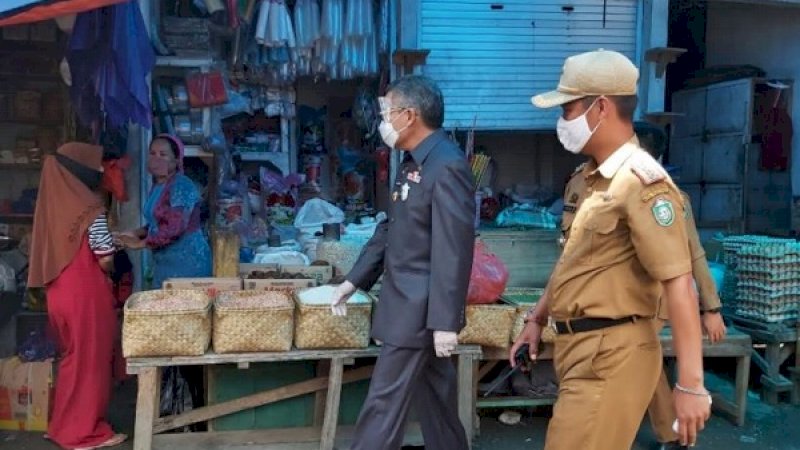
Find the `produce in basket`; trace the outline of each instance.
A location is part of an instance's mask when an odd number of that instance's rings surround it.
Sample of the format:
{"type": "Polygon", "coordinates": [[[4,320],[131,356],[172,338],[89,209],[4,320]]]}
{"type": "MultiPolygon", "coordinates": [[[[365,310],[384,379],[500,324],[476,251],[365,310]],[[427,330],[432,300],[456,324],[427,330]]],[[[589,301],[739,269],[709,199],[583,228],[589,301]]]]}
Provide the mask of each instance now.
{"type": "Polygon", "coordinates": [[[330,285],[295,292],[296,303],[295,330],[294,342],[297,349],[346,348],[365,348],[369,343],[369,339],[372,305],[372,298],[367,294],[360,291],[355,292],[348,302],[348,311],[346,316],[334,316],[331,311],[330,303],[335,287],[330,285]]]}
{"type": "Polygon", "coordinates": [[[128,357],[171,356],[200,356],[207,350],[211,335],[210,299],[205,292],[194,290],[159,290],[136,293],[126,302],[123,327],[123,356],[128,357]]]}
{"type": "MultiPolygon", "coordinates": [[[[298,293],[298,297],[303,304],[314,305],[325,305],[330,304],[332,298],[333,298],[336,287],[331,285],[327,285],[305,290],[298,293]]],[[[371,301],[368,295],[360,291],[356,291],[347,301],[348,304],[369,304],[371,301]]]]}
{"type": "Polygon", "coordinates": [[[289,296],[284,291],[259,291],[255,292],[249,291],[241,291],[237,292],[227,292],[220,294],[216,304],[217,308],[243,309],[256,308],[260,309],[265,308],[285,307],[293,305],[289,296]]]}
{"type": "Polygon", "coordinates": [[[219,353],[287,351],[291,349],[294,325],[294,303],[288,293],[279,291],[240,291],[221,293],[215,304],[214,315],[213,344],[214,351],[219,353]]]}

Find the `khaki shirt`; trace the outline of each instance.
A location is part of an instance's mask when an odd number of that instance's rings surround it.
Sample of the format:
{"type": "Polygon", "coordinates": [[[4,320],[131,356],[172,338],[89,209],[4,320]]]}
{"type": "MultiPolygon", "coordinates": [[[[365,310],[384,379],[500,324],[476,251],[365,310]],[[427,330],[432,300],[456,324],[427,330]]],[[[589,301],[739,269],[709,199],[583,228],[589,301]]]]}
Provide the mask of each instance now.
{"type": "Polygon", "coordinates": [[[655,317],[662,292],[661,282],[689,273],[692,269],[683,198],[661,165],[632,141],[619,148],[598,168],[594,160],[580,167],[566,188],[563,228],[566,245],[550,280],[552,300],[550,314],[557,320],[579,317],[616,318],[630,316],[655,317]]]}
{"type": "MultiPolygon", "coordinates": [[[[706,311],[716,309],[721,307],[721,303],[715,283],[709,269],[705,251],[701,243],[692,212],[691,204],[688,196],[685,192],[681,192],[684,199],[686,219],[686,227],[689,238],[689,247],[692,260],[692,275],[695,281],[699,295],[701,310],[706,311]]],[[[666,301],[661,300],[659,310],[658,317],[663,320],[668,320],[669,316],[666,301]]]]}

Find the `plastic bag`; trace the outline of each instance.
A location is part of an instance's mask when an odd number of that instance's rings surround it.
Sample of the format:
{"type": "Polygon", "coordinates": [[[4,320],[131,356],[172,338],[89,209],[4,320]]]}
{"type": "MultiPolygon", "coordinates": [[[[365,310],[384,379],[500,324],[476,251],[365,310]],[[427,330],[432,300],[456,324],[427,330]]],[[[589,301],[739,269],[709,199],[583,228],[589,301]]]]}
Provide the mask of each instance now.
{"type": "Polygon", "coordinates": [[[489,251],[485,243],[477,239],[474,249],[473,264],[471,273],[467,299],[467,304],[481,304],[492,303],[499,299],[505,290],[509,275],[508,269],[499,257],[489,251]]]}
{"type": "Polygon", "coordinates": [[[192,107],[197,108],[220,105],[224,104],[228,102],[228,97],[223,76],[221,71],[215,70],[210,72],[192,71],[186,77],[186,81],[189,103],[192,107]]]}
{"type": "MultiPolygon", "coordinates": [[[[166,367],[164,371],[161,390],[160,409],[161,416],[170,415],[177,415],[193,409],[193,403],[189,385],[183,376],[182,376],[178,367],[166,367]]],[[[189,431],[185,428],[184,431],[189,431]]]]}
{"type": "Polygon", "coordinates": [[[340,223],[344,222],[345,218],[344,212],[336,206],[321,199],[316,198],[307,201],[299,211],[295,219],[294,225],[299,229],[319,228],[321,232],[322,224],[329,223],[340,223]]]}
{"type": "Polygon", "coordinates": [[[516,205],[502,211],[497,217],[495,222],[497,227],[524,227],[544,229],[557,229],[557,218],[545,208],[526,205],[516,205]]]}

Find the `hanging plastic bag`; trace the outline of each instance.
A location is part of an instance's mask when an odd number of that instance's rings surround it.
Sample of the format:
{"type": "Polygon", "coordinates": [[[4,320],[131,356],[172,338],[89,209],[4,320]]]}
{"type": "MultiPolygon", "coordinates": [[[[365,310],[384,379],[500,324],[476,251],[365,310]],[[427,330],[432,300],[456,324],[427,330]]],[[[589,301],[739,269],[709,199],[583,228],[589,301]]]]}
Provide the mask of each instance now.
{"type": "Polygon", "coordinates": [[[494,254],[489,251],[485,243],[480,240],[476,240],[474,249],[473,264],[471,273],[467,299],[467,304],[481,304],[492,303],[499,299],[505,290],[509,276],[508,270],[504,263],[494,254]]]}
{"type": "Polygon", "coordinates": [[[192,71],[186,77],[186,82],[188,94],[188,100],[190,105],[195,108],[199,108],[224,104],[228,102],[228,97],[222,72],[218,70],[208,72],[192,71]]]}

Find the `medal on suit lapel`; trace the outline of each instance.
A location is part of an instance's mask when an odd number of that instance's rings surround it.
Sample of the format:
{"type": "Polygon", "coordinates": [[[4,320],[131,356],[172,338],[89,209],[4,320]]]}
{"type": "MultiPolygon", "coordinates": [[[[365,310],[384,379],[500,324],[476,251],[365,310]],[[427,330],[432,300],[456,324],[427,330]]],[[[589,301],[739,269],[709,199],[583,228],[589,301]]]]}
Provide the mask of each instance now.
{"type": "Polygon", "coordinates": [[[409,184],[407,182],[402,185],[401,190],[401,194],[400,194],[402,202],[407,200],[410,188],[409,184]]]}
{"type": "Polygon", "coordinates": [[[408,180],[414,183],[419,184],[421,181],[421,176],[419,171],[415,171],[410,173],[407,175],[407,180],[408,180]]]}
{"type": "Polygon", "coordinates": [[[397,201],[398,197],[398,192],[396,191],[395,190],[392,194],[392,201],[395,202],[397,201]]]}

